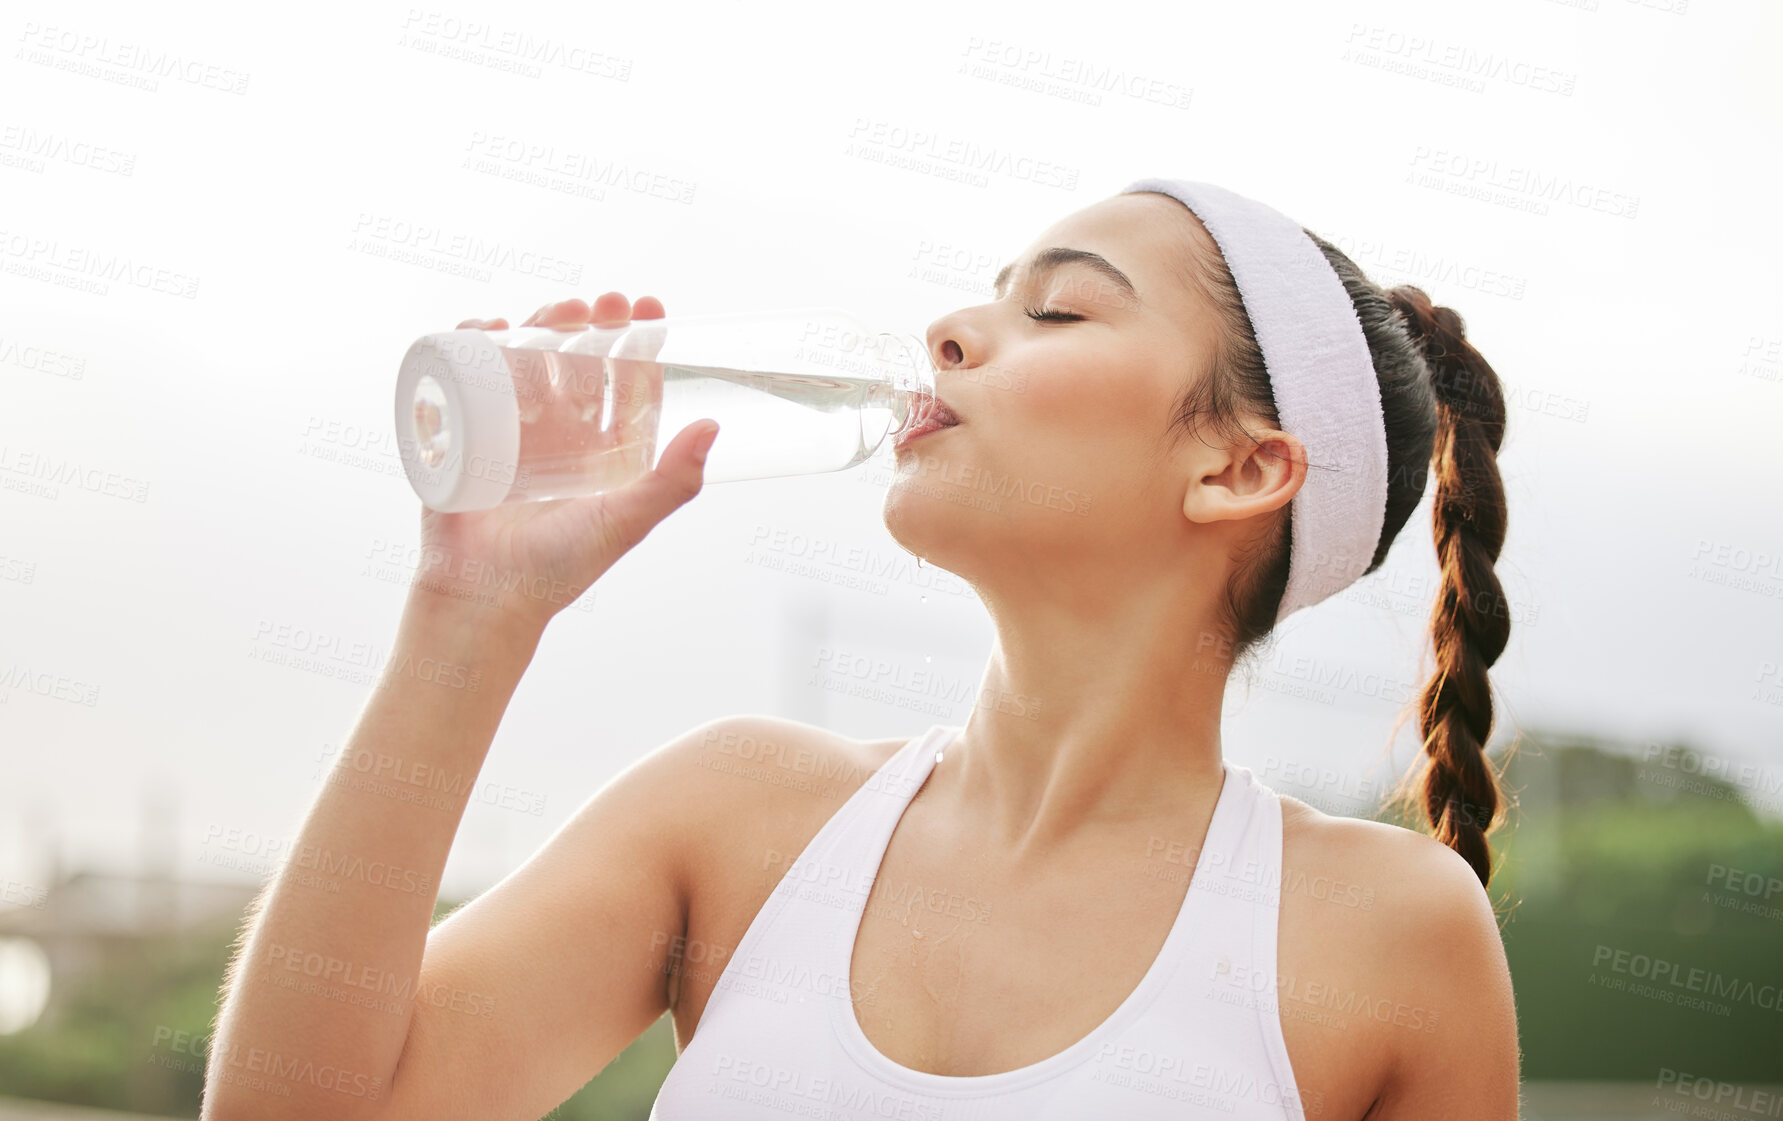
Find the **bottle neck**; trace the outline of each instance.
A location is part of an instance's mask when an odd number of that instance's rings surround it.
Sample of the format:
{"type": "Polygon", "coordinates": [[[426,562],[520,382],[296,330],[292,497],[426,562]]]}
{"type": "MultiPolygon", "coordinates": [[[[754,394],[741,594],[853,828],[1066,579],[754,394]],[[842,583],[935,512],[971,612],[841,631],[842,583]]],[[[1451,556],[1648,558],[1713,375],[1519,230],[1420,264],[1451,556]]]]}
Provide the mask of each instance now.
{"type": "Polygon", "coordinates": [[[902,403],[899,416],[889,434],[894,435],[908,427],[931,408],[936,391],[937,371],[930,357],[925,339],[913,334],[887,332],[887,350],[898,358],[889,364],[889,376],[897,397],[902,403]]]}

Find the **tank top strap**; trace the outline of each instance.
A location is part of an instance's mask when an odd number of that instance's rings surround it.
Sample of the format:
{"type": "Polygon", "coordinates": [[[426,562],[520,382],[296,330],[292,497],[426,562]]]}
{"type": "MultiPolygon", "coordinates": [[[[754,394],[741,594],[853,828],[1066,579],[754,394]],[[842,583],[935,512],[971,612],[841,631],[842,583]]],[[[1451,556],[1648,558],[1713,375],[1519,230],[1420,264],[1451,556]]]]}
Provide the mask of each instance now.
{"type": "Polygon", "coordinates": [[[1167,948],[1177,959],[1166,1004],[1182,1008],[1219,1008],[1222,1020],[1238,1014],[1268,1065],[1267,1080],[1255,1091],[1274,1101],[1297,1121],[1305,1118],[1281,1026],[1279,1006],[1278,940],[1283,868],[1282,810],[1278,796],[1247,767],[1226,762],[1227,785],[1194,867],[1185,912],[1194,918],[1181,941],[1167,948]]]}
{"type": "Polygon", "coordinates": [[[702,1024],[737,996],[769,990],[798,993],[796,1004],[817,998],[848,999],[847,960],[837,961],[834,947],[864,911],[877,873],[880,856],[897,821],[934,765],[933,745],[955,730],[936,724],[909,741],[869,775],[794,858],[736,945],[709,998],[702,1024]]]}
{"type": "Polygon", "coordinates": [[[863,906],[890,836],[902,814],[935,765],[935,747],[958,729],[937,724],[910,740],[875,770],[812,838],[791,867],[802,872],[798,877],[789,873],[776,888],[776,892],[810,882],[829,883],[846,892],[859,892],[863,906]]]}

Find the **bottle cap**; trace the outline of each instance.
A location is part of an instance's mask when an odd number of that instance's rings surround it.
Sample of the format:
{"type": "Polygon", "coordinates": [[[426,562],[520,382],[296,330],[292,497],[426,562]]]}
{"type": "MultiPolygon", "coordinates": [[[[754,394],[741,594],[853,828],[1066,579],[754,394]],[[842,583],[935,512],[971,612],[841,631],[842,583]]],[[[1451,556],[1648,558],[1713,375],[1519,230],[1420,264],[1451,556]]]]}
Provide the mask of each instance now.
{"type": "Polygon", "coordinates": [[[520,420],[514,380],[502,352],[485,332],[474,328],[426,335],[412,345],[401,363],[395,398],[395,420],[400,456],[411,486],[427,507],[451,513],[499,506],[512,490],[518,474],[520,420]]]}

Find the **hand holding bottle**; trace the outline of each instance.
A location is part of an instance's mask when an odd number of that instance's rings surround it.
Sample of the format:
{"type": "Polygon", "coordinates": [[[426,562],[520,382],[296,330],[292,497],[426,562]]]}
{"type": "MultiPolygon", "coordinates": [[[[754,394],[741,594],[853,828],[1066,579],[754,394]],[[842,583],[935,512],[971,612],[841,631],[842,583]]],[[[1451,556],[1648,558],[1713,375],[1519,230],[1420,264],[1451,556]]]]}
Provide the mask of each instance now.
{"type": "Polygon", "coordinates": [[[841,308],[800,308],[664,319],[655,300],[634,320],[600,317],[578,300],[541,308],[523,327],[509,330],[505,320],[468,320],[456,330],[423,335],[411,345],[398,370],[393,418],[405,473],[416,494],[434,511],[467,512],[509,504],[595,495],[625,485],[658,463],[670,436],[700,420],[714,421],[724,428],[703,471],[704,483],[839,471],[865,461],[892,436],[927,416],[934,404],[935,371],[922,337],[880,331],[841,308]]]}
{"type": "MultiPolygon", "coordinates": [[[[595,495],[551,501],[507,503],[488,509],[449,513],[422,507],[422,562],[415,588],[455,600],[493,607],[506,620],[538,628],[574,600],[654,526],[701,491],[705,457],[718,426],[710,419],[699,419],[681,429],[665,447],[654,468],[618,488],[595,495]]],[[[623,327],[634,319],[662,319],[663,306],[652,297],[642,297],[634,308],[621,293],[609,292],[590,305],[576,298],[544,306],[525,325],[570,330],[623,327]]],[[[650,386],[661,384],[644,369],[630,404],[646,413],[654,408],[650,386]]],[[[458,326],[504,331],[506,320],[467,320],[458,326]]],[[[572,378],[551,391],[571,394],[584,391],[572,378]]]]}

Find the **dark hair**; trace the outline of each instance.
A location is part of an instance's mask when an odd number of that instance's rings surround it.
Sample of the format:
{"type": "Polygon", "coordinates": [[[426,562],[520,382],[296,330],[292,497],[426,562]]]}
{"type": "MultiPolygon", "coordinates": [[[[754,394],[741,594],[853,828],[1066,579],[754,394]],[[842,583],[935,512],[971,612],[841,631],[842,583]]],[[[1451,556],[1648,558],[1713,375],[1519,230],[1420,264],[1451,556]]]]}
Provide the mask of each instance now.
{"type": "MultiPolygon", "coordinates": [[[[1420,694],[1418,710],[1424,753],[1416,791],[1401,793],[1400,802],[1419,798],[1436,838],[1462,855],[1486,885],[1492,872],[1487,833],[1496,825],[1502,799],[1497,775],[1483,752],[1494,722],[1488,672],[1508,641],[1510,621],[1494,566],[1505,537],[1507,507],[1495,457],[1505,434],[1505,404],[1499,377],[1464,337],[1464,321],[1450,308],[1433,306],[1424,290],[1406,284],[1384,290],[1333,244],[1306,230],[1343,283],[1363,329],[1380,387],[1388,456],[1388,488],[1382,533],[1366,573],[1375,571],[1423,495],[1431,469],[1436,477],[1432,525],[1442,578],[1430,621],[1436,670],[1420,694]]],[[[1279,428],[1272,389],[1248,314],[1224,258],[1195,254],[1189,274],[1218,310],[1224,325],[1208,368],[1190,381],[1172,416],[1172,432],[1216,431],[1233,438],[1246,438],[1245,413],[1279,428]]],[[[1292,512],[1284,506],[1275,527],[1241,558],[1224,592],[1224,621],[1235,660],[1271,633],[1288,578],[1292,512]]]]}

